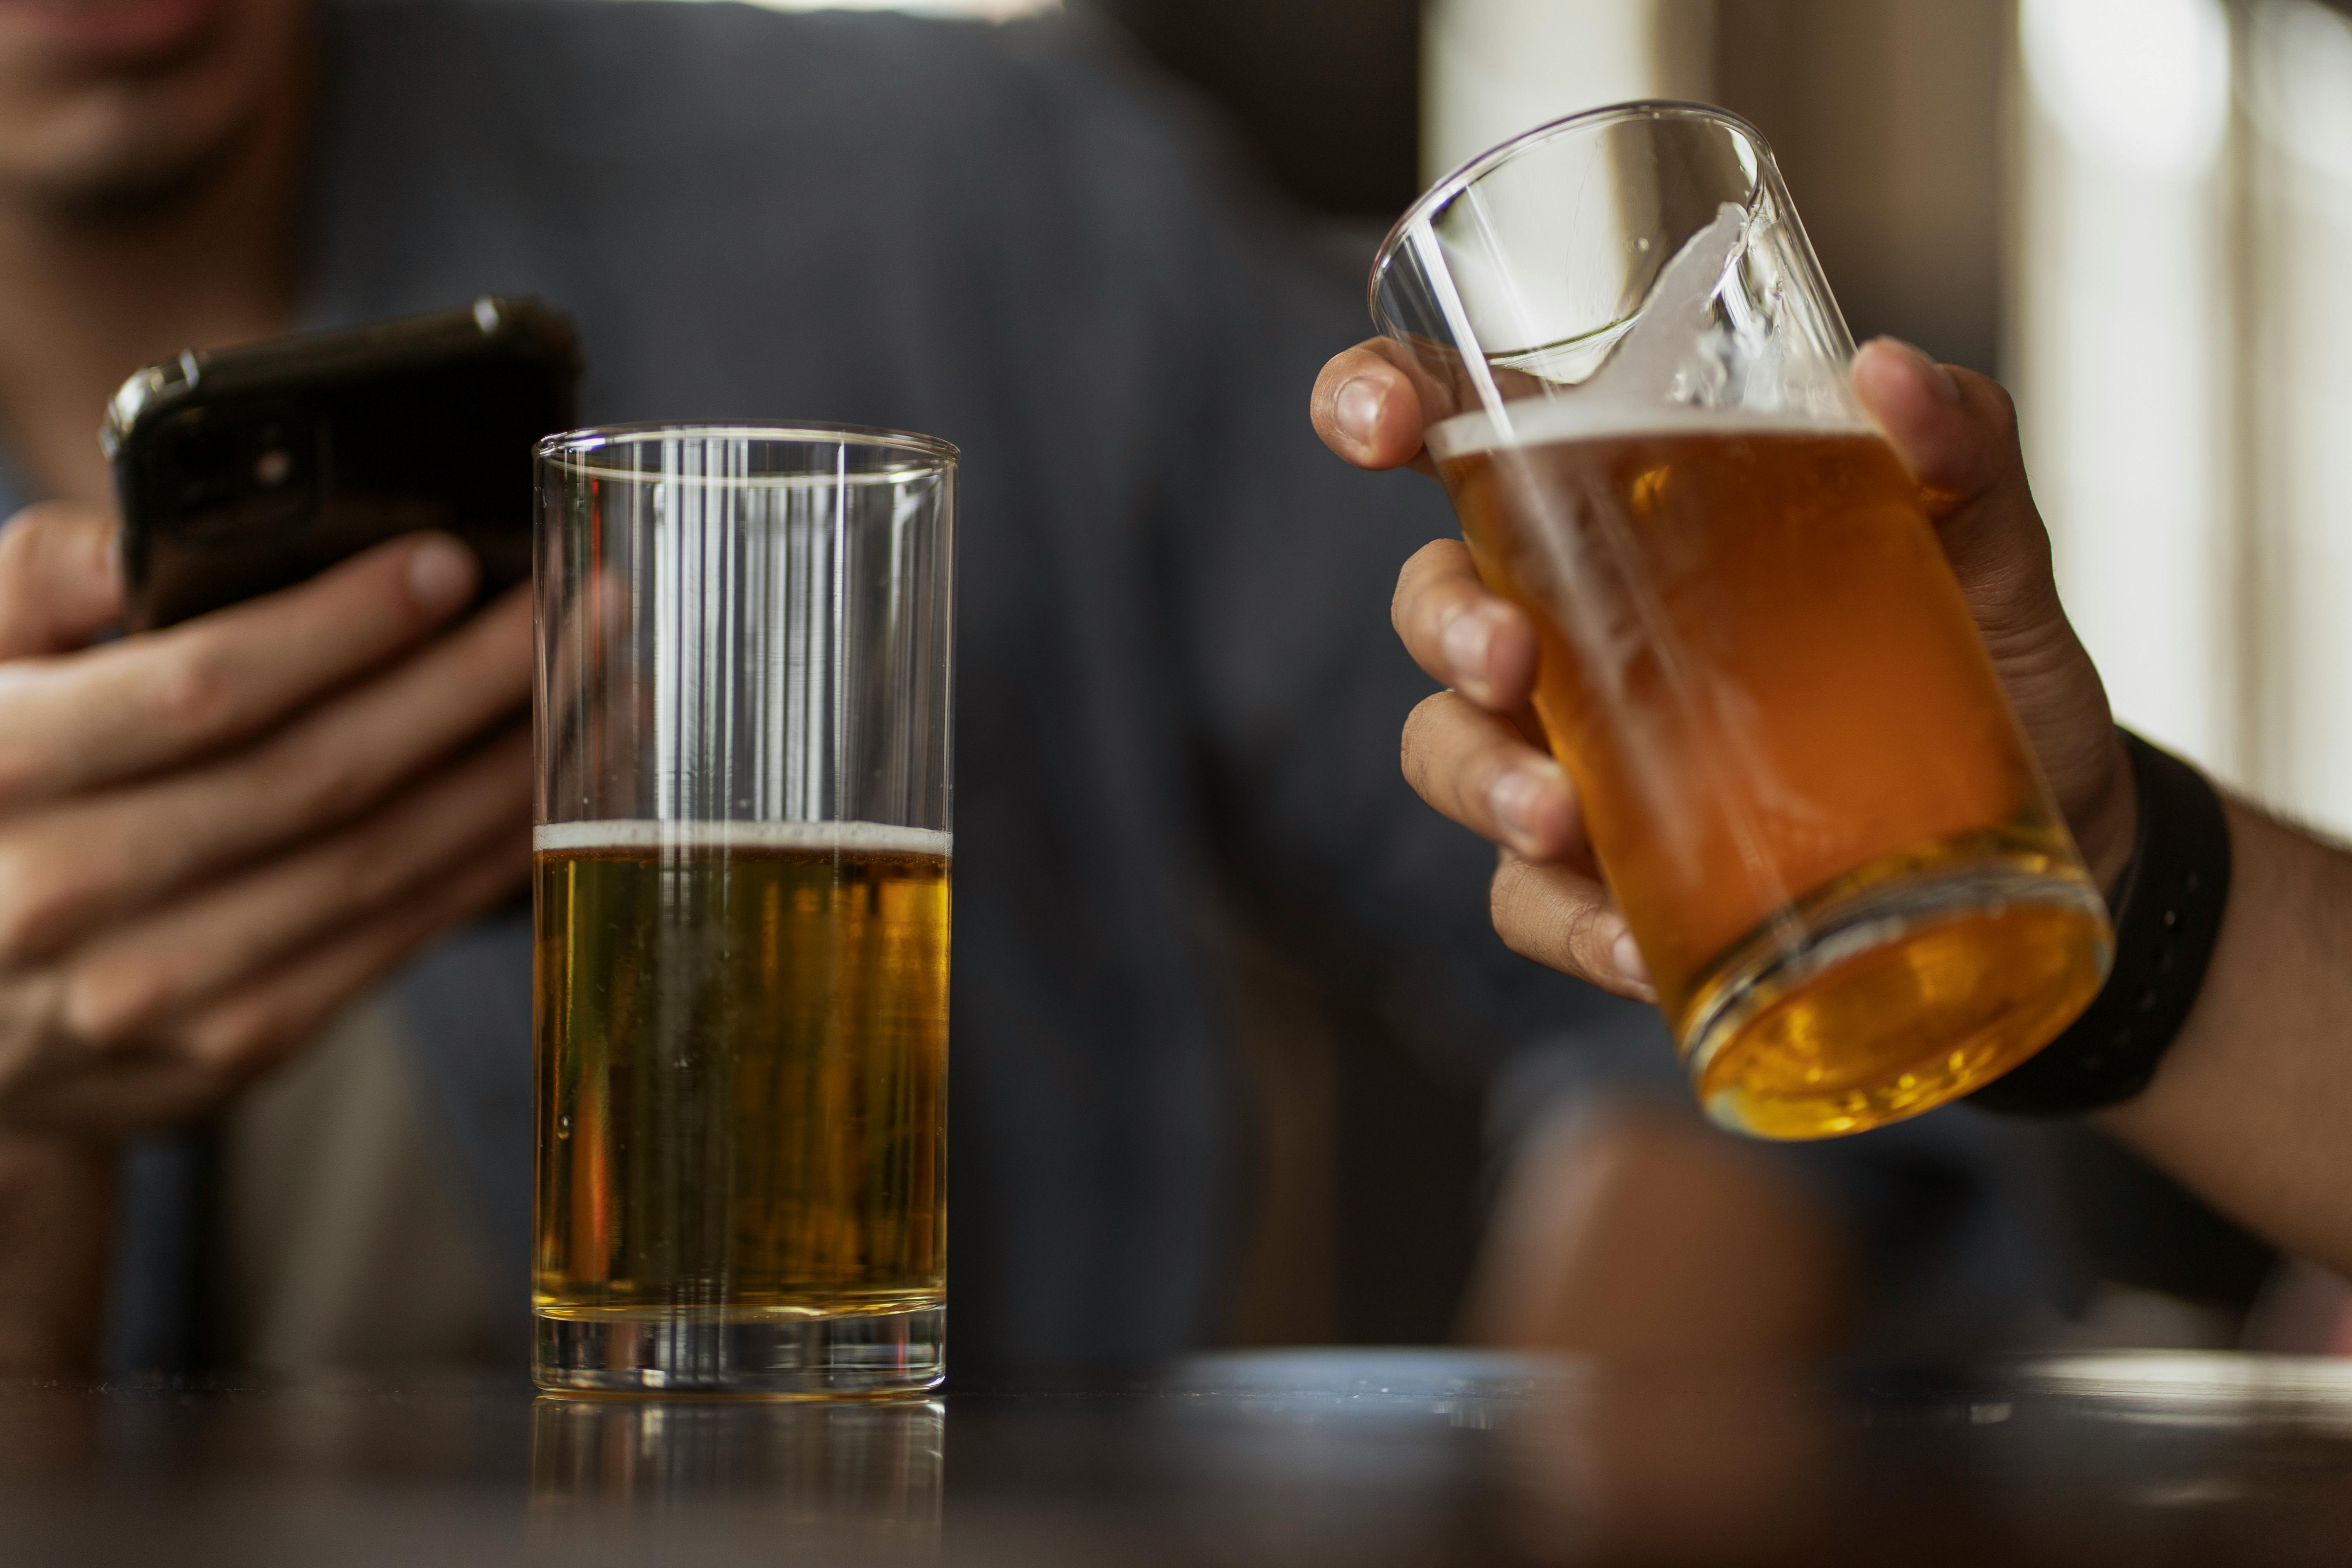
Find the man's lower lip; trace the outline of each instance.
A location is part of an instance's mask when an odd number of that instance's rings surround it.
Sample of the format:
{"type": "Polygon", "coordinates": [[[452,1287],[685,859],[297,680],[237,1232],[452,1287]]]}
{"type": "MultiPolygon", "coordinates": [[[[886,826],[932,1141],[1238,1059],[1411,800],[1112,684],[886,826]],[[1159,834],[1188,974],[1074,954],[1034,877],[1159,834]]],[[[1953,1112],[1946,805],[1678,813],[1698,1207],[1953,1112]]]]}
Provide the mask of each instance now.
{"type": "Polygon", "coordinates": [[[89,59],[128,58],[167,52],[185,44],[210,25],[223,7],[224,0],[0,0],[0,32],[32,35],[50,47],[89,59]]]}

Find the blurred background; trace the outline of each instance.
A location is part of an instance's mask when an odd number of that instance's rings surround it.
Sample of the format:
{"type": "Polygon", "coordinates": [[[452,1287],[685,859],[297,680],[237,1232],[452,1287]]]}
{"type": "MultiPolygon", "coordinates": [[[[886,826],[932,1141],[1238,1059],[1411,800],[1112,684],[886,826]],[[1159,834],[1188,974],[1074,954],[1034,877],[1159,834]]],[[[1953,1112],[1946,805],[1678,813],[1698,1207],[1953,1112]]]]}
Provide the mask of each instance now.
{"type": "MultiPolygon", "coordinates": [[[[2352,294],[2341,283],[2352,229],[2352,18],[2326,0],[1069,0],[1109,16],[1151,57],[1216,101],[1278,184],[1308,209],[1374,237],[1433,175],[1519,130],[1596,104],[1644,95],[1708,99],[1749,117],[1772,142],[1856,337],[1891,331],[2007,381],[2017,394],[2068,602],[2108,678],[2122,718],[2291,812],[2352,834],[2352,619],[2336,612],[2352,588],[2352,489],[2326,479],[2328,436],[2352,430],[2352,294]]],[[[908,0],[905,9],[1002,17],[1055,6],[1058,0],[908,0]]]]}
{"type": "MultiPolygon", "coordinates": [[[[2313,0],[1068,0],[1094,10],[1221,111],[1264,170],[1360,266],[1388,224],[1430,178],[1523,128],[1598,104],[1642,96],[1706,99],[1743,113],[1769,137],[1856,337],[1893,332],[2012,388],[2065,596],[2125,721],[2269,803],[2323,827],[2352,835],[2352,485],[2329,479],[2326,455],[2352,438],[2352,5],[2313,0]]],[[[1308,994],[1270,952],[1241,955],[1262,1023],[1252,1046],[1263,1113],[1259,1242],[1234,1317],[1241,1341],[1443,1339],[1471,1262],[1482,1177],[1475,1091],[1434,1071],[1336,999],[1308,994]]],[[[2053,1135],[2086,1246],[2108,1287],[2085,1333],[2116,1342],[2202,1343],[2275,1331],[2333,1286],[2305,1278],[2119,1152],[2082,1131],[2053,1135]]],[[[1006,19],[1058,0],[909,0],[905,9],[1006,19]]]]}

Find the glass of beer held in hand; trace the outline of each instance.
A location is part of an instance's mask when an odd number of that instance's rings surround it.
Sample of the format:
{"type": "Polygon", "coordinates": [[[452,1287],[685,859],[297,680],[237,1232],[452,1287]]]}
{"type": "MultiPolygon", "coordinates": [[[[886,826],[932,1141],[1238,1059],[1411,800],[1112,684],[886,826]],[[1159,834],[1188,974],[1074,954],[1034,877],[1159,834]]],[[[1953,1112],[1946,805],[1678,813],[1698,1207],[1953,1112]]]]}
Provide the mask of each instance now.
{"type": "Polygon", "coordinates": [[[1528,133],[1439,182],[1392,230],[1372,271],[1372,309],[1381,331],[1410,351],[1433,458],[1486,584],[1527,610],[1540,635],[1535,715],[1579,792],[1595,858],[1624,911],[1701,1102],[1725,1126],[1783,1139],[1853,1132],[1930,1109],[1987,1083],[2047,1043],[2097,992],[2112,955],[2108,917],[2011,713],[1909,473],[1861,413],[1846,380],[1853,346],[1763,140],[1737,118],[1688,104],[1633,104],[1581,115],[1528,133]]]}
{"type": "Polygon", "coordinates": [[[950,596],[955,449],[923,437],[852,428],[633,427],[551,437],[539,450],[536,879],[534,1375],[548,1389],[825,1394],[898,1393],[934,1385],[943,1375],[947,1025],[950,868],[950,596]]]}

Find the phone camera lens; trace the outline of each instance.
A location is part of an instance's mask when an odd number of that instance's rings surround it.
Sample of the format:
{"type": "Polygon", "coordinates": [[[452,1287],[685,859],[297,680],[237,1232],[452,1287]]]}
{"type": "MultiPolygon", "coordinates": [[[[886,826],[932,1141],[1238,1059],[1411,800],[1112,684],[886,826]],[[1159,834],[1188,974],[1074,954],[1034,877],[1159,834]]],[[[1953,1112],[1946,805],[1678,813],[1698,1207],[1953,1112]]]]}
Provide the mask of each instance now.
{"type": "Polygon", "coordinates": [[[257,483],[266,488],[275,488],[284,483],[290,476],[293,465],[290,453],[282,448],[272,448],[263,452],[256,461],[254,474],[257,483]]]}

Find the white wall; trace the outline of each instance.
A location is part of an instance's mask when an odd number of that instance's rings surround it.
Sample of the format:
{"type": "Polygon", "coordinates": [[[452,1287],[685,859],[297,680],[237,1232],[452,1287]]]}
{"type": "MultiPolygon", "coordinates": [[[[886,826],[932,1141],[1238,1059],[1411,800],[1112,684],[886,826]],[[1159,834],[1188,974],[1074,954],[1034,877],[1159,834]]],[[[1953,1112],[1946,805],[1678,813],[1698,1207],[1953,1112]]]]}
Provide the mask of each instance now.
{"type": "Polygon", "coordinates": [[[1708,8],[1691,0],[1428,0],[1423,21],[1423,165],[1430,181],[1486,149],[1538,124],[1579,110],[1634,98],[1706,96],[1708,8]]]}
{"type": "Polygon", "coordinates": [[[2252,8],[2241,75],[2246,110],[2242,299],[2248,338],[2240,426],[2251,575],[2244,601],[2251,710],[2258,721],[2248,760],[2251,782],[2275,804],[2340,832],[2352,832],[2352,22],[2307,0],[2267,0],[2252,8]]]}
{"type": "Polygon", "coordinates": [[[2023,0],[2018,250],[2011,380],[2019,400],[2034,491],[2052,531],[2061,591],[2123,721],[2232,777],[2244,761],[2238,720],[2242,664],[2235,624],[2240,562],[2231,521],[2233,477],[2229,442],[2232,367],[2224,174],[2230,72],[2229,27],[2221,0],[2023,0]]]}
{"type": "Polygon", "coordinates": [[[2011,364],[2037,494],[2053,532],[2063,595],[2106,680],[2118,717],[2288,811],[2339,832],[2352,832],[2352,491],[2343,458],[2352,436],[2352,23],[2313,0],[2252,0],[2232,27],[2221,0],[2022,0],[2011,364]]]}

